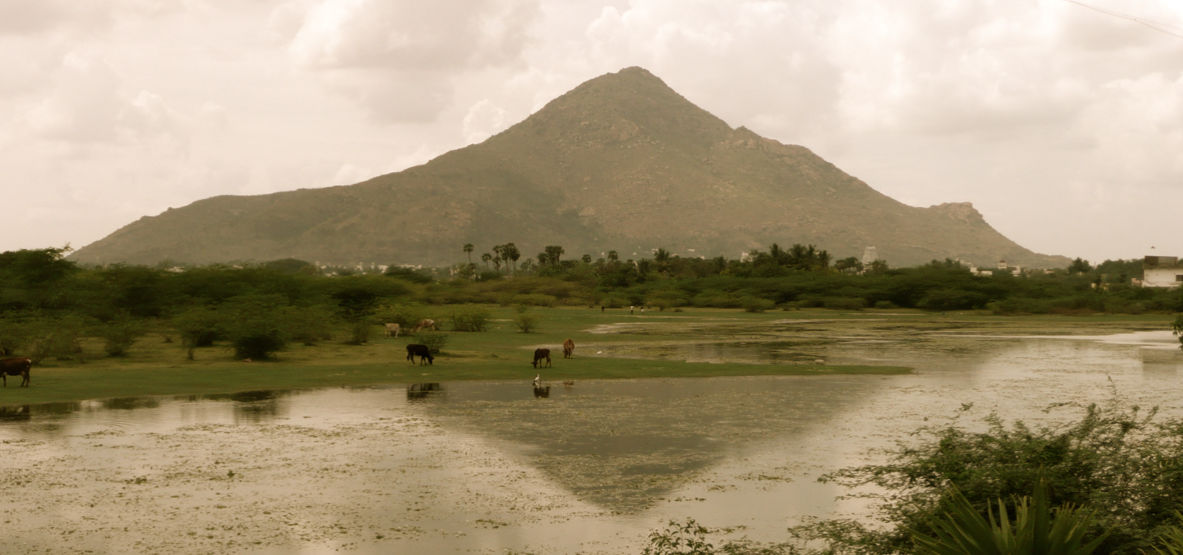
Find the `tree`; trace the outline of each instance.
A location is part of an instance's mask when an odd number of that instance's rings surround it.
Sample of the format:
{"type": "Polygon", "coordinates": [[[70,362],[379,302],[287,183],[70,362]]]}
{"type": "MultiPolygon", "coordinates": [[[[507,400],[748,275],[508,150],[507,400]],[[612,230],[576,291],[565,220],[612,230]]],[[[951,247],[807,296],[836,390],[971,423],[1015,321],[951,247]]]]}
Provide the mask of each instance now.
{"type": "Polygon", "coordinates": [[[516,268],[516,261],[520,259],[521,254],[519,250],[513,242],[502,245],[502,250],[504,258],[509,262],[511,262],[511,274],[516,268]]]}
{"type": "Polygon", "coordinates": [[[834,268],[839,271],[845,273],[852,273],[857,274],[863,270],[863,265],[858,258],[852,256],[838,260],[834,264],[834,268]]]}
{"type": "Polygon", "coordinates": [[[481,259],[485,264],[487,269],[489,268],[489,264],[493,257],[490,253],[485,253],[481,255],[481,259]]]}
{"type": "Polygon", "coordinates": [[[552,266],[557,266],[559,263],[561,255],[566,251],[560,246],[554,245],[544,247],[545,259],[548,264],[552,266]]]}
{"type": "Polygon", "coordinates": [[[0,252],[0,283],[5,284],[0,290],[0,308],[50,308],[58,303],[56,299],[61,296],[64,288],[59,287],[60,283],[78,270],[75,264],[64,259],[64,255],[72,249],[68,247],[0,252]]]}
{"type": "Polygon", "coordinates": [[[1086,273],[1091,271],[1092,268],[1088,261],[1078,257],[1072,261],[1068,268],[1068,273],[1073,274],[1086,273]]]}

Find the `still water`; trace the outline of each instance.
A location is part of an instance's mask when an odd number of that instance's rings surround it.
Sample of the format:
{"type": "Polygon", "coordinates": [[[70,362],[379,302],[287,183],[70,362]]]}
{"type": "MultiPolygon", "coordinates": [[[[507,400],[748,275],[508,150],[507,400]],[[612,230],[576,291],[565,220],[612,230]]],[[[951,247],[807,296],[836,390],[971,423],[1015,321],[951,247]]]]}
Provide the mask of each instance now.
{"type": "MultiPolygon", "coordinates": [[[[5,409],[0,415],[0,501],[9,509],[0,546],[5,551],[355,553],[414,552],[639,553],[649,531],[689,516],[708,526],[733,528],[733,536],[765,541],[784,540],[786,527],[808,516],[856,515],[867,509],[854,501],[834,501],[843,491],[815,480],[820,473],[877,460],[877,448],[892,446],[920,426],[942,424],[973,404],[958,420],[971,427],[991,413],[1035,424],[1075,419],[1083,405],[1117,399],[1183,417],[1183,359],[1170,332],[1142,332],[1092,336],[1014,336],[932,332],[851,336],[809,345],[780,341],[669,344],[645,350],[645,356],[691,360],[742,360],[788,365],[806,356],[833,364],[885,364],[915,367],[911,375],[608,380],[552,383],[550,398],[535,399],[528,382],[443,382],[442,391],[409,400],[404,387],[245,393],[220,397],[123,399],[5,409]]],[[[603,347],[599,353],[630,356],[627,346],[603,347]]]]}

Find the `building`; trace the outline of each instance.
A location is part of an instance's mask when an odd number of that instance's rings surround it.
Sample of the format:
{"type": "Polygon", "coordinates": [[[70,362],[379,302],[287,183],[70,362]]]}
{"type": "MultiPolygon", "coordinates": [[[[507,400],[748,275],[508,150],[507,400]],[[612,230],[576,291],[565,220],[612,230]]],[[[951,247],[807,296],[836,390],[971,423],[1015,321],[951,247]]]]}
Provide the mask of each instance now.
{"type": "Polygon", "coordinates": [[[1183,284],[1183,265],[1179,262],[1177,257],[1169,256],[1157,256],[1149,255],[1144,257],[1142,285],[1146,287],[1177,287],[1183,284]]]}

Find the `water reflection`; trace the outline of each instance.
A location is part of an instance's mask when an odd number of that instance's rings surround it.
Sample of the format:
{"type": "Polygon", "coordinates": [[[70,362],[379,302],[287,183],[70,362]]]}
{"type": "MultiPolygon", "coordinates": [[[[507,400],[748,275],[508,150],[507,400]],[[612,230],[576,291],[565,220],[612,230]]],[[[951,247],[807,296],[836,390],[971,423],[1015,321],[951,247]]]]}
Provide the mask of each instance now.
{"type": "MultiPolygon", "coordinates": [[[[774,337],[653,347],[646,356],[787,364],[822,359],[831,364],[888,364],[914,367],[916,374],[896,376],[836,376],[618,380],[553,383],[549,398],[534,398],[528,373],[520,382],[442,382],[446,395],[412,385],[291,392],[258,391],[202,397],[116,399],[68,404],[5,408],[0,413],[0,439],[16,446],[61,445],[61,452],[40,453],[43,459],[84,467],[103,463],[120,472],[133,467],[135,474],[119,475],[118,488],[183,474],[190,481],[160,495],[179,495],[194,484],[217,483],[217,495],[235,491],[237,475],[261,476],[242,490],[273,495],[280,506],[266,509],[286,516],[315,505],[306,498],[329,480],[343,490],[332,509],[359,512],[383,526],[366,537],[398,535],[402,551],[491,549],[540,552],[588,551],[590,541],[606,552],[634,551],[646,532],[667,520],[691,516],[711,526],[733,526],[755,539],[778,540],[795,519],[866,509],[834,498],[844,492],[812,480],[822,472],[868,462],[874,448],[892,445],[920,426],[939,424],[972,403],[971,419],[994,413],[1034,424],[1076,416],[1068,410],[1044,411],[1051,403],[1082,405],[1118,397],[1143,406],[1159,405],[1168,416],[1183,414],[1177,395],[1183,358],[1168,332],[1099,338],[970,336],[940,330],[895,334],[851,332],[828,340],[774,337]],[[190,456],[199,461],[170,462],[171,451],[203,442],[216,447],[190,456]],[[315,474],[284,480],[292,463],[315,474]],[[249,437],[249,444],[233,450],[236,437],[249,437]]],[[[359,541],[356,531],[346,531],[354,551],[390,552],[390,543],[359,541]]],[[[111,485],[100,482],[76,495],[93,500],[109,496],[111,485]]],[[[810,323],[777,328],[797,332],[821,325],[810,323]]],[[[239,520],[261,518],[256,506],[239,520]]]]}

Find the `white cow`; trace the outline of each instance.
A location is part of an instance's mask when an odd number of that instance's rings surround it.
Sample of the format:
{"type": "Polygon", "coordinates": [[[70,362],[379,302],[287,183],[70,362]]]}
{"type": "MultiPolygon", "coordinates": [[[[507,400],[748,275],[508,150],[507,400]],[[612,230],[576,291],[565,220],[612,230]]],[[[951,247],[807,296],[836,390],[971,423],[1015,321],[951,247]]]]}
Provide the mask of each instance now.
{"type": "Polygon", "coordinates": [[[400,324],[396,323],[385,323],[385,337],[391,337],[398,338],[400,331],[400,324]]]}

